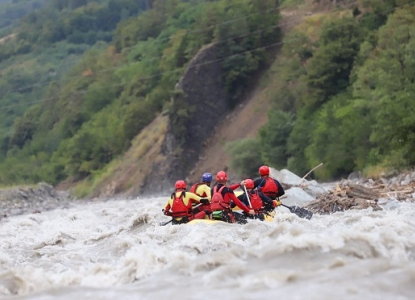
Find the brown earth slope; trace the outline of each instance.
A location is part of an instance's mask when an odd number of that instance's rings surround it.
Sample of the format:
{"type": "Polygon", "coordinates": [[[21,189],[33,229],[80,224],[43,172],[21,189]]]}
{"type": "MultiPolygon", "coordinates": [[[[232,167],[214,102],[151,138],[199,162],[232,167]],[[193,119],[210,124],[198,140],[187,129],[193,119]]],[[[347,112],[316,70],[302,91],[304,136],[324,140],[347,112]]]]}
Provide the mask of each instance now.
{"type": "MultiPolygon", "coordinates": [[[[268,120],[267,112],[269,108],[271,100],[270,93],[272,88],[272,84],[261,84],[261,82],[268,81],[273,72],[264,72],[254,89],[247,93],[241,103],[232,111],[225,118],[214,130],[213,134],[209,139],[203,152],[200,153],[199,160],[186,179],[188,182],[199,182],[201,175],[205,172],[215,173],[221,170],[226,170],[228,174],[230,181],[235,181],[239,180],[234,172],[230,168],[230,158],[225,149],[225,144],[242,139],[256,137],[260,128],[266,124],[268,120]]],[[[281,10],[282,19],[281,24],[282,33],[285,33],[302,21],[303,15],[312,15],[311,11],[306,13],[302,10],[281,10]]]]}
{"type": "Polygon", "coordinates": [[[226,143],[245,138],[255,137],[258,131],[267,121],[267,112],[269,104],[269,99],[265,97],[266,89],[256,88],[236,109],[229,113],[223,121],[214,129],[214,133],[209,139],[204,150],[200,155],[195,167],[190,173],[186,180],[190,182],[196,182],[200,180],[200,176],[205,172],[215,173],[220,170],[226,170],[231,180],[235,178],[235,174],[229,168],[230,158],[225,151],[224,147],[226,143]]]}

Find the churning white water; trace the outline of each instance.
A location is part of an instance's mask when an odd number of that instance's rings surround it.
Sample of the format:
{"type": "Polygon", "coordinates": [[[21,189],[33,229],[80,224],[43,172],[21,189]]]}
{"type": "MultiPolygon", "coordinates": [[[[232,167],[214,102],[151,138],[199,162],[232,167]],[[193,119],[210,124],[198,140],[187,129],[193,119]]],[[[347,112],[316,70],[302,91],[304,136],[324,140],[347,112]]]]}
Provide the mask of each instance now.
{"type": "Polygon", "coordinates": [[[314,215],[311,220],[302,219],[284,210],[279,210],[273,222],[251,221],[245,225],[218,223],[212,225],[202,224],[159,227],[159,222],[169,220],[160,212],[166,198],[148,198],[135,200],[77,204],[71,208],[4,219],[0,223],[0,298],[5,299],[183,299],[259,299],[263,298],[284,299],[415,299],[415,203],[407,203],[385,206],[384,211],[350,211],[328,215],[314,215]]]}

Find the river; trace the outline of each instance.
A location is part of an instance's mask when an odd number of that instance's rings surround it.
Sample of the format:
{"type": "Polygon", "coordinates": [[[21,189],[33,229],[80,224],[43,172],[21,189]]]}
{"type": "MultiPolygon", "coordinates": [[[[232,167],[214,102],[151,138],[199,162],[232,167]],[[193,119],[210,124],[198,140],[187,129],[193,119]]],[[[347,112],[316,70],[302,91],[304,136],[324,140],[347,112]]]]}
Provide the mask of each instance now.
{"type": "Polygon", "coordinates": [[[280,208],[273,222],[251,221],[245,225],[219,223],[211,225],[203,224],[172,226],[159,226],[160,222],[169,220],[160,212],[166,198],[141,198],[133,200],[115,200],[103,202],[78,203],[69,208],[7,218],[0,221],[0,299],[34,299],[38,300],[61,299],[230,299],[414,299],[415,288],[415,203],[397,203],[387,206],[381,211],[364,210],[340,212],[330,215],[314,215],[310,221],[301,218],[280,208]]]}

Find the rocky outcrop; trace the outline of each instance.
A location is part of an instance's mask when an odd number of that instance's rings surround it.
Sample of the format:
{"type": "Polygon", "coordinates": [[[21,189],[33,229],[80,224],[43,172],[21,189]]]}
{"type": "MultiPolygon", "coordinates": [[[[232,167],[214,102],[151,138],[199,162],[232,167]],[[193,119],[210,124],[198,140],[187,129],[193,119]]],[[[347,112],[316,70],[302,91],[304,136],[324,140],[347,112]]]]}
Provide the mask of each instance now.
{"type": "Polygon", "coordinates": [[[161,193],[171,189],[176,180],[186,178],[193,165],[198,159],[199,154],[210,135],[212,130],[228,111],[228,98],[222,78],[222,69],[218,58],[217,47],[214,43],[203,47],[189,64],[183,76],[176,86],[176,95],[172,98],[168,128],[161,149],[161,159],[152,166],[152,170],[140,190],[140,194],[148,194],[161,193]]]}
{"type": "Polygon", "coordinates": [[[0,189],[0,219],[5,217],[30,213],[39,213],[42,211],[69,207],[71,198],[67,192],[56,191],[52,186],[45,183],[40,183],[35,187],[20,187],[0,189]]]}

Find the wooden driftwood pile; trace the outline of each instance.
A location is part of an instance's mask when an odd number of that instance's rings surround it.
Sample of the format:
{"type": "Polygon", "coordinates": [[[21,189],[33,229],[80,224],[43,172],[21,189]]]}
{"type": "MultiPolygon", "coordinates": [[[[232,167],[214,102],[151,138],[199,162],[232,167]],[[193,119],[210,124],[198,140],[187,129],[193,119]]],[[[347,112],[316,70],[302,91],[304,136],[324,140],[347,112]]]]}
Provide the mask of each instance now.
{"type": "Polygon", "coordinates": [[[314,213],[327,214],[350,209],[363,209],[371,207],[375,210],[383,209],[380,206],[379,199],[385,199],[386,202],[391,199],[402,201],[415,201],[415,182],[410,182],[405,185],[385,183],[383,181],[375,182],[370,180],[363,184],[357,184],[347,180],[336,185],[336,187],[333,191],[320,195],[314,200],[310,202],[304,207],[314,212],[314,213]]]}

